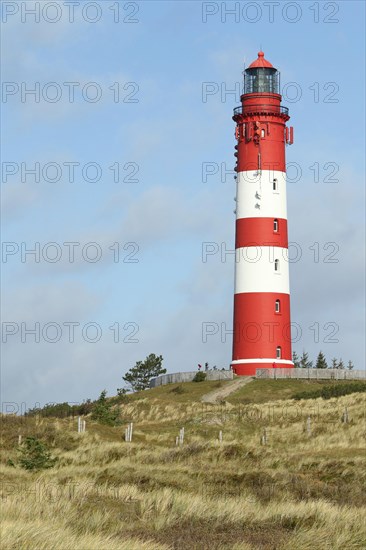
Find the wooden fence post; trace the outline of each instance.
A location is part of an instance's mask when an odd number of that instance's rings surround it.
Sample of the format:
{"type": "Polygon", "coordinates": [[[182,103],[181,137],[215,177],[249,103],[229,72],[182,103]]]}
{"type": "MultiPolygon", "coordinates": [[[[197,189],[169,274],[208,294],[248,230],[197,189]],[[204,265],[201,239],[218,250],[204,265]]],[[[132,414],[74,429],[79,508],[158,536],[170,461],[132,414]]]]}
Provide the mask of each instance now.
{"type": "Polygon", "coordinates": [[[131,424],[130,422],[125,430],[125,441],[128,442],[132,442],[133,427],[133,423],[131,421],[131,424]]]}
{"type": "Polygon", "coordinates": [[[348,423],[349,420],[348,411],[347,407],[346,407],[343,413],[342,418],[342,422],[344,423],[348,423]]]}
{"type": "Polygon", "coordinates": [[[310,438],[311,434],[311,418],[309,415],[307,418],[306,426],[307,432],[307,434],[310,438]]]}
{"type": "Polygon", "coordinates": [[[267,428],[264,428],[263,431],[263,435],[261,437],[261,444],[263,445],[267,445],[268,443],[268,435],[267,428]]]}

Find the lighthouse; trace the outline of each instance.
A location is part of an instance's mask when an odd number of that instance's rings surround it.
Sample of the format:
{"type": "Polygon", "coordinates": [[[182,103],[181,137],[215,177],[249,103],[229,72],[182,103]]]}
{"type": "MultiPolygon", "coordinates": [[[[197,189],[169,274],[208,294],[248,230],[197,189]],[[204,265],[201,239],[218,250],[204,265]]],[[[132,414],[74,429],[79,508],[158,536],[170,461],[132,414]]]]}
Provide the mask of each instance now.
{"type": "Polygon", "coordinates": [[[290,300],[286,190],[285,146],[293,143],[293,128],[286,125],[290,117],[287,108],[281,105],[280,84],[280,73],[264,56],[261,50],[257,58],[244,72],[244,87],[240,106],[234,109],[233,119],[236,124],[236,197],[235,274],[232,370],[238,375],[256,375],[256,368],[293,368],[291,347],[290,300]]]}

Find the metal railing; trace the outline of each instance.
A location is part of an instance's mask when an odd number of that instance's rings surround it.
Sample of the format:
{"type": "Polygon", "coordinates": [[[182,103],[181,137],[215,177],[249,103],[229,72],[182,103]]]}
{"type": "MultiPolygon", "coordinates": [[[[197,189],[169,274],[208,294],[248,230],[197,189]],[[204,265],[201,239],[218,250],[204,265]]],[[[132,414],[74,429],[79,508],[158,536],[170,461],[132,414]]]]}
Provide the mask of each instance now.
{"type": "Polygon", "coordinates": [[[237,115],[244,114],[257,113],[282,114],[288,116],[289,109],[287,107],[274,105],[270,104],[252,104],[248,105],[245,105],[244,110],[242,105],[234,108],[234,116],[237,115]]]}

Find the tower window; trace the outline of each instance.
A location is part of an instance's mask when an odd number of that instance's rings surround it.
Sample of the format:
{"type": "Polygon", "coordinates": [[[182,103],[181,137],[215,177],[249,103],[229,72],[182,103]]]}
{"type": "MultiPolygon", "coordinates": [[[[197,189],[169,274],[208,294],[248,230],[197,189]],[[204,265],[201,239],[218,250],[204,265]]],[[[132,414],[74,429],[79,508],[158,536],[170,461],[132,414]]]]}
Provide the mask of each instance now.
{"type": "Polygon", "coordinates": [[[279,272],[279,260],[277,259],[275,259],[274,264],[274,270],[277,272],[279,272]]]}
{"type": "Polygon", "coordinates": [[[277,359],[281,359],[282,351],[281,346],[277,346],[276,351],[276,357],[277,359]]]}
{"type": "Polygon", "coordinates": [[[277,178],[274,178],[273,181],[273,191],[278,191],[278,182],[277,178]]]}
{"type": "Polygon", "coordinates": [[[265,136],[265,131],[263,128],[261,131],[261,137],[264,138],[265,136]]]}
{"type": "Polygon", "coordinates": [[[273,230],[274,232],[278,232],[278,228],[279,224],[278,223],[278,219],[274,219],[273,224],[273,230]]]}
{"type": "Polygon", "coordinates": [[[275,302],[275,311],[276,313],[280,313],[280,301],[278,298],[275,302]]]}

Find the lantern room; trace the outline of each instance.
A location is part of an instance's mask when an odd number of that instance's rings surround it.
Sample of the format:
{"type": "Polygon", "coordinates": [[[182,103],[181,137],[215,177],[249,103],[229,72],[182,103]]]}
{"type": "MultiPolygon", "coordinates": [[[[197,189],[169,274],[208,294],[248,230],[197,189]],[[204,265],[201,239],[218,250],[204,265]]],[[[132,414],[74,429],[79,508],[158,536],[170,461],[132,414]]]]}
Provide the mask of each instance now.
{"type": "Polygon", "coordinates": [[[261,50],[258,54],[258,58],[244,71],[244,94],[255,93],[267,93],[280,94],[280,74],[278,70],[272,66],[273,65],[264,58],[264,54],[261,50]]]}

